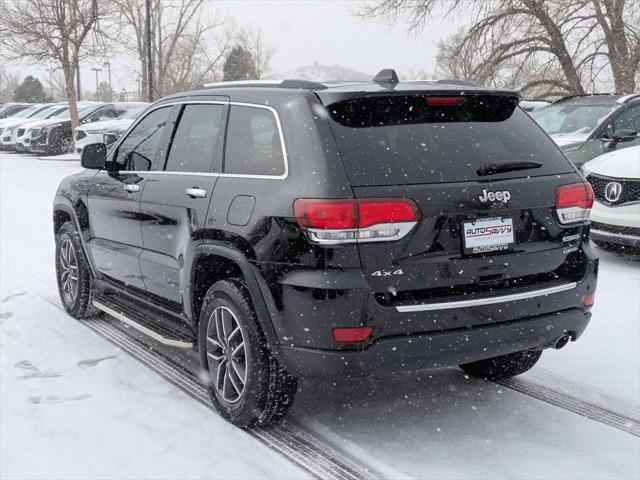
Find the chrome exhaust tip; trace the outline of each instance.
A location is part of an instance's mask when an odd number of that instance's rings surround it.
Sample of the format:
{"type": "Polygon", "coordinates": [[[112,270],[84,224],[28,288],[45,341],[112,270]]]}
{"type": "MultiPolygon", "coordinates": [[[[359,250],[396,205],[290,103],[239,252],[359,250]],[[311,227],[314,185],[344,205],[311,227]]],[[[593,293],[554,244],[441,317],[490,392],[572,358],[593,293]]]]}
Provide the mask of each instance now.
{"type": "Polygon", "coordinates": [[[563,335],[557,339],[553,346],[555,349],[559,350],[566,346],[569,342],[571,340],[571,336],[569,334],[565,334],[563,335]]]}

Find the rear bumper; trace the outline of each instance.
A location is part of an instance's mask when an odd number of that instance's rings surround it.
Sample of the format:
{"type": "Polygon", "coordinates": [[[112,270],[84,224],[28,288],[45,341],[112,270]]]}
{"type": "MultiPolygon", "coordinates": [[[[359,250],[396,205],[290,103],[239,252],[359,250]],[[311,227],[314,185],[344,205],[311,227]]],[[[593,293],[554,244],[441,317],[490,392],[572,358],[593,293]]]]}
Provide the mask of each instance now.
{"type": "Polygon", "coordinates": [[[556,313],[501,323],[423,334],[382,338],[361,351],[337,351],[285,346],[281,347],[286,368],[295,375],[312,376],[321,376],[341,374],[347,376],[360,376],[380,372],[409,371],[427,368],[453,366],[524,350],[549,348],[563,334],[569,333],[574,341],[580,337],[588,325],[591,314],[575,308],[556,313]]]}

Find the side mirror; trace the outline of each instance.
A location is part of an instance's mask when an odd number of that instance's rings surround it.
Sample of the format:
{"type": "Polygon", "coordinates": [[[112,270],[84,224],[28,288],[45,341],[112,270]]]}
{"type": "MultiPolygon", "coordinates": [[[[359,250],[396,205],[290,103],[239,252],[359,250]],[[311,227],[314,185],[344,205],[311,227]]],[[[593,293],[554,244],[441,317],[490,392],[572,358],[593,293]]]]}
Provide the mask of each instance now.
{"type": "Polygon", "coordinates": [[[95,169],[97,170],[106,168],[107,150],[105,143],[94,143],[86,145],[82,150],[81,157],[81,166],[88,169],[95,169]]]}
{"type": "Polygon", "coordinates": [[[631,129],[621,129],[613,133],[612,137],[613,141],[617,143],[622,142],[626,142],[636,140],[638,137],[638,132],[631,129]]]}

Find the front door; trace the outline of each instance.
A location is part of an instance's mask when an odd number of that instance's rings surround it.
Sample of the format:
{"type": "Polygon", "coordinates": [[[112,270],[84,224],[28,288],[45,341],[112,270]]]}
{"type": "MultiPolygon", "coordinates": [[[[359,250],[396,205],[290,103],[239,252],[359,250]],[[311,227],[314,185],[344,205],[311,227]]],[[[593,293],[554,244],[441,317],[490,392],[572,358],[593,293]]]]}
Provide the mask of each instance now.
{"type": "Polygon", "coordinates": [[[143,245],[140,223],[140,200],[145,184],[145,177],[138,172],[157,168],[157,159],[162,155],[161,148],[164,137],[163,133],[171,111],[170,106],[151,111],[128,134],[111,157],[122,167],[116,172],[100,171],[93,179],[88,191],[88,205],[90,232],[89,250],[96,268],[100,274],[123,285],[145,290],[139,260],[143,245]]]}
{"type": "Polygon", "coordinates": [[[223,137],[227,106],[226,99],[209,98],[180,106],[176,116],[176,124],[171,143],[168,147],[164,171],[144,173],[145,187],[141,200],[141,226],[144,249],[140,257],[141,270],[147,291],[160,300],[166,301],[172,308],[180,309],[188,299],[182,297],[189,291],[190,271],[184,267],[192,264],[189,257],[195,246],[201,241],[212,192],[217,181],[222,152],[223,137]]]}

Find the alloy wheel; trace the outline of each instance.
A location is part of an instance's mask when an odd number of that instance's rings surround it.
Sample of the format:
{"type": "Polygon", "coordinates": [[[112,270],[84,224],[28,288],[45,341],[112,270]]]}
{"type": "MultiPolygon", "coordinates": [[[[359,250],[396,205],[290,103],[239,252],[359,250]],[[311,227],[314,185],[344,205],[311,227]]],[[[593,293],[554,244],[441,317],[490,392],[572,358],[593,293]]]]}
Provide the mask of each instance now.
{"type": "Polygon", "coordinates": [[[244,332],[233,312],[225,306],[218,306],[211,315],[207,328],[206,348],[207,360],[213,386],[220,397],[228,403],[234,403],[240,400],[245,390],[247,378],[247,352],[244,332]]]}
{"type": "Polygon", "coordinates": [[[74,142],[72,138],[68,137],[62,139],[60,145],[60,149],[63,154],[69,154],[74,152],[74,142]]]}
{"type": "Polygon", "coordinates": [[[64,239],[59,250],[59,269],[60,281],[65,302],[69,305],[73,304],[77,298],[79,282],[78,279],[78,262],[74,247],[69,239],[64,239]]]}

